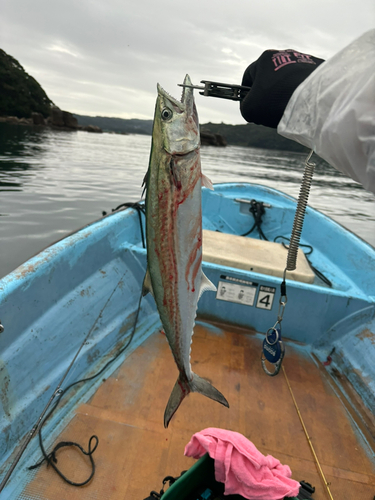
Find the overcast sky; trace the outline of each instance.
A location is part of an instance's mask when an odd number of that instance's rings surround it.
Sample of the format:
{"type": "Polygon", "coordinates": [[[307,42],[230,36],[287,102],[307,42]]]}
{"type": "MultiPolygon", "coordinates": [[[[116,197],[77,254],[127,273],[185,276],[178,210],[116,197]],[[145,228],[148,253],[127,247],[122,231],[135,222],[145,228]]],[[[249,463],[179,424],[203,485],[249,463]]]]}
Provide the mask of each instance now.
{"type": "MultiPolygon", "coordinates": [[[[36,78],[56,105],[63,109],[80,114],[152,119],[154,111],[157,81],[175,98],[180,98],[181,89],[177,86],[188,72],[194,84],[207,80],[240,84],[244,69],[266,49],[294,49],[326,59],[375,25],[375,0],[126,0],[0,0],[0,48],[17,59],[29,74],[36,78]]],[[[244,123],[236,102],[201,96],[196,92],[196,102],[201,123],[209,122],[244,123]]]]}

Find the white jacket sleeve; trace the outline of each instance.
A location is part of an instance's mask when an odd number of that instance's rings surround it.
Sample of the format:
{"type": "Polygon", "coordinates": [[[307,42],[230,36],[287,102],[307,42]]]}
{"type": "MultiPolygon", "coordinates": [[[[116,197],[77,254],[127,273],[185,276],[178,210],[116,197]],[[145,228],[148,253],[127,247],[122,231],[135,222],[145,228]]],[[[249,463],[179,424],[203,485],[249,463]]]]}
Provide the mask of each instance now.
{"type": "Polygon", "coordinates": [[[363,185],[365,189],[375,193],[375,30],[370,30],[330,59],[321,64],[294,92],[286,108],[277,130],[279,134],[307,146],[333,166],[363,185]]]}

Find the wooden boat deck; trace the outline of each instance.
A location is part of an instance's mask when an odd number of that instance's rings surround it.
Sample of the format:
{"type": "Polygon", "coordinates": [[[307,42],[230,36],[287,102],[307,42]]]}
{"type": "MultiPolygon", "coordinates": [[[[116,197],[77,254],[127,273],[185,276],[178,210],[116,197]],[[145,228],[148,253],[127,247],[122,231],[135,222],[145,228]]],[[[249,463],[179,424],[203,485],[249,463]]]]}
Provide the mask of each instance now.
{"type": "MultiPolygon", "coordinates": [[[[261,338],[243,330],[200,323],[196,325],[192,351],[192,366],[196,373],[210,380],[227,398],[231,407],[228,409],[198,394],[191,394],[182,404],[166,431],[163,426],[164,409],[178,373],[164,335],[156,332],[129,356],[115,373],[104,382],[88,403],[80,406],[58,440],[77,441],[86,449],[89,438],[96,433],[100,444],[94,454],[96,469],[95,477],[87,486],[76,488],[65,484],[50,467],[42,466],[19,498],[53,500],[100,499],[143,500],[153,490],[160,491],[162,479],[167,475],[177,476],[196,461],[183,456],[184,448],[194,433],[208,427],[219,427],[240,432],[252,441],[262,453],[272,455],[291,467],[294,479],[308,481],[316,487],[314,498],[321,500],[329,498],[318,472],[283,374],[273,378],[265,376],[260,365],[261,338]]],[[[372,500],[375,493],[375,469],[343,406],[322,371],[301,346],[288,343],[284,366],[295,397],[335,500],[372,500]]],[[[82,481],[87,478],[91,470],[85,458],[71,447],[57,452],[58,466],[73,481],[82,481]]]]}

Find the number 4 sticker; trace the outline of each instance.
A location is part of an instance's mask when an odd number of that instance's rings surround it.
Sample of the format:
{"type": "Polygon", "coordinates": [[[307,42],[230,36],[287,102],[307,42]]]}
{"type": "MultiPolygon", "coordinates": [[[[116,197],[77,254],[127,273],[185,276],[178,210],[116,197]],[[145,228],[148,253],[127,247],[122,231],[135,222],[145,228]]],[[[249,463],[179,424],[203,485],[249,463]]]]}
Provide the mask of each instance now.
{"type": "Polygon", "coordinates": [[[259,294],[258,295],[256,307],[268,310],[271,310],[272,308],[273,303],[276,289],[273,287],[260,286],[259,294]]]}

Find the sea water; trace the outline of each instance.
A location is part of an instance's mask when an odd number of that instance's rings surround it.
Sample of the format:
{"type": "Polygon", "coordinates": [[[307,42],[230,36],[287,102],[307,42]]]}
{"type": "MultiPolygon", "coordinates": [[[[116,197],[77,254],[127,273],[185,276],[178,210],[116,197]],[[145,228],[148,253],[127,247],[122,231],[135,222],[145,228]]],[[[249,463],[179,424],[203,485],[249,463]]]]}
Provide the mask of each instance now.
{"type": "MultiPolygon", "coordinates": [[[[103,211],[109,212],[122,203],[140,200],[142,193],[142,182],[148,167],[151,142],[151,137],[143,135],[96,134],[79,131],[65,132],[42,128],[16,126],[0,123],[0,277],[4,276],[44,248],[73,231],[101,217],[103,211]]],[[[306,155],[297,153],[230,146],[222,148],[208,146],[201,148],[202,171],[215,183],[236,181],[262,184],[282,191],[294,197],[298,197],[306,155]]],[[[316,156],[312,159],[317,163],[308,205],[322,211],[375,247],[375,196],[365,191],[361,186],[337,171],[316,156]]]]}

